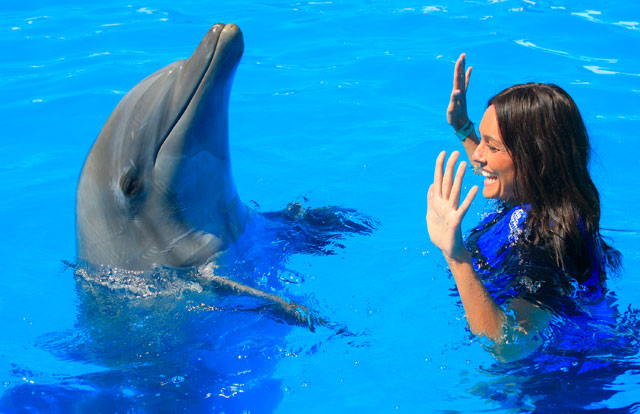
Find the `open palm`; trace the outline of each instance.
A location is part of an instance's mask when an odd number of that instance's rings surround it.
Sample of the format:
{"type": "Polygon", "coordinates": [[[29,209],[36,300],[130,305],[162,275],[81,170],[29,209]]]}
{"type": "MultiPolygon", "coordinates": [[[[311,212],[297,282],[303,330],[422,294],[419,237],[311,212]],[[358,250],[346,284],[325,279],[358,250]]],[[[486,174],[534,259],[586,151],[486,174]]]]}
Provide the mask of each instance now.
{"type": "Polygon", "coordinates": [[[472,69],[470,66],[465,72],[466,56],[463,52],[456,62],[454,71],[453,88],[449,104],[447,110],[447,120],[449,124],[453,126],[455,130],[459,130],[468,120],[466,94],[472,69]]]}
{"type": "Polygon", "coordinates": [[[454,177],[454,167],[459,155],[457,151],[453,152],[448,161],[443,174],[443,167],[446,154],[443,150],[437,158],[434,179],[434,183],[430,186],[428,194],[428,210],[426,220],[431,241],[440,249],[446,258],[456,260],[464,256],[465,251],[461,231],[461,221],[468,210],[478,190],[476,185],[469,192],[460,206],[460,200],[461,188],[467,162],[461,162],[454,177]]]}

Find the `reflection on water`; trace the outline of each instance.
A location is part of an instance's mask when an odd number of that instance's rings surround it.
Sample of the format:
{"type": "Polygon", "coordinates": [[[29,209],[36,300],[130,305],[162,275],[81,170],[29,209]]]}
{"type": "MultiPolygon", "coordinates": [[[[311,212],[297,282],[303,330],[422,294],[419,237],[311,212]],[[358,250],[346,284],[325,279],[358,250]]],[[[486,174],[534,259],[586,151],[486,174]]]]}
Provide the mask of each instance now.
{"type": "Polygon", "coordinates": [[[607,403],[620,391],[630,391],[619,380],[622,376],[639,373],[640,367],[638,360],[640,325],[639,311],[634,308],[618,314],[612,293],[600,303],[583,306],[586,313],[577,318],[566,315],[554,315],[551,325],[543,334],[544,343],[535,352],[511,362],[500,362],[481,368],[487,378],[473,386],[469,391],[516,412],[555,413],[603,412],[620,413],[635,412],[640,406],[638,401],[630,400],[607,403]],[[613,317],[603,319],[599,313],[605,306],[613,317]]]}
{"type": "MultiPolygon", "coordinates": [[[[295,320],[266,297],[231,293],[228,289],[207,288],[195,281],[194,273],[211,271],[211,266],[181,271],[159,268],[146,272],[123,271],[86,265],[76,267],[78,306],[77,324],[73,330],[51,333],[40,338],[38,346],[65,360],[94,364],[105,369],[45,385],[26,384],[9,390],[0,402],[0,409],[11,411],[23,409],[52,412],[92,412],[92,408],[101,407],[104,412],[163,412],[168,409],[172,412],[270,412],[277,406],[282,396],[281,380],[272,377],[278,360],[288,355],[286,336],[294,328],[295,320]]],[[[331,254],[342,246],[338,243],[348,234],[370,234],[377,223],[353,210],[335,207],[307,209],[298,204],[292,204],[282,212],[263,214],[255,213],[250,227],[230,255],[215,267],[215,274],[248,284],[263,291],[286,295],[286,284],[293,280],[284,266],[291,253],[331,254]]],[[[329,338],[355,335],[319,316],[314,324],[319,342],[329,338]]],[[[313,309],[317,304],[301,297],[300,305],[313,309]]]]}

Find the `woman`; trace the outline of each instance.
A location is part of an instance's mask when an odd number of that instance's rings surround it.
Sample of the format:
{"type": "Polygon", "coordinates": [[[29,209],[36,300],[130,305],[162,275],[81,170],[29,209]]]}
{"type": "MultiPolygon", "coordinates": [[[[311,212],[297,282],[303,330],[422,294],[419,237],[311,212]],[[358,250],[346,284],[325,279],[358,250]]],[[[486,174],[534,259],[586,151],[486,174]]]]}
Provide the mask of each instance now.
{"type": "Polygon", "coordinates": [[[607,267],[614,270],[620,266],[620,254],[602,240],[599,227],[600,211],[599,196],[587,169],[590,153],[589,141],[583,121],[576,105],[567,93],[556,85],[531,83],[507,88],[491,99],[479,127],[480,140],[467,116],[466,94],[471,68],[465,72],[465,54],[456,61],[452,94],[447,113],[448,123],[453,126],[477,172],[485,177],[482,193],[487,198],[497,200],[496,210],[482,221],[463,242],[460,224],[479,188],[474,186],[460,205],[461,186],[466,165],[463,161],[453,175],[458,153],[454,152],[444,166],[445,152],[437,157],[434,181],[429,190],[427,221],[430,239],[441,250],[454,277],[472,333],[502,342],[510,329],[526,333],[540,328],[548,321],[549,311],[573,312],[567,295],[575,296],[577,291],[592,298],[601,293],[607,267]],[[499,279],[491,279],[496,272],[503,273],[499,279]]]}

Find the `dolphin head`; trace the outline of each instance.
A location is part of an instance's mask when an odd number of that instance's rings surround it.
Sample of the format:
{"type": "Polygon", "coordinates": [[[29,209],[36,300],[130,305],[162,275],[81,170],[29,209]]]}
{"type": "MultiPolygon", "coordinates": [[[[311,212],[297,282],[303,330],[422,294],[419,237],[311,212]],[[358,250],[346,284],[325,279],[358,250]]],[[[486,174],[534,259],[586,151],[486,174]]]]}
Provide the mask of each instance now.
{"type": "Polygon", "coordinates": [[[144,79],[123,98],[105,124],[85,161],[77,188],[76,221],[78,258],[89,263],[132,270],[145,270],[155,264],[173,267],[188,267],[200,264],[226,249],[243,232],[248,212],[239,200],[231,173],[228,139],[228,105],[233,76],[243,51],[243,37],[237,25],[216,24],[208,32],[189,59],[175,62],[144,79]]]}

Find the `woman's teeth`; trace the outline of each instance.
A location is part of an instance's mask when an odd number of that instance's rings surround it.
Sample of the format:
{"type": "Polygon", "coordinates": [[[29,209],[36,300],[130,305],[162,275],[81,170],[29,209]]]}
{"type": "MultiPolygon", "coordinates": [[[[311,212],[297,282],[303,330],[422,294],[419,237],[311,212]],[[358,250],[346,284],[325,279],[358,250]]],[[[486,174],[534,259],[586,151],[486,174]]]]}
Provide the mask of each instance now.
{"type": "Polygon", "coordinates": [[[485,181],[487,184],[491,184],[495,182],[498,178],[498,176],[485,171],[479,167],[474,165],[473,164],[472,169],[475,174],[480,175],[485,177],[485,181]]]}
{"type": "Polygon", "coordinates": [[[483,170],[482,169],[482,174],[485,178],[486,177],[485,181],[490,184],[496,181],[499,178],[495,175],[493,175],[483,170]]]}

